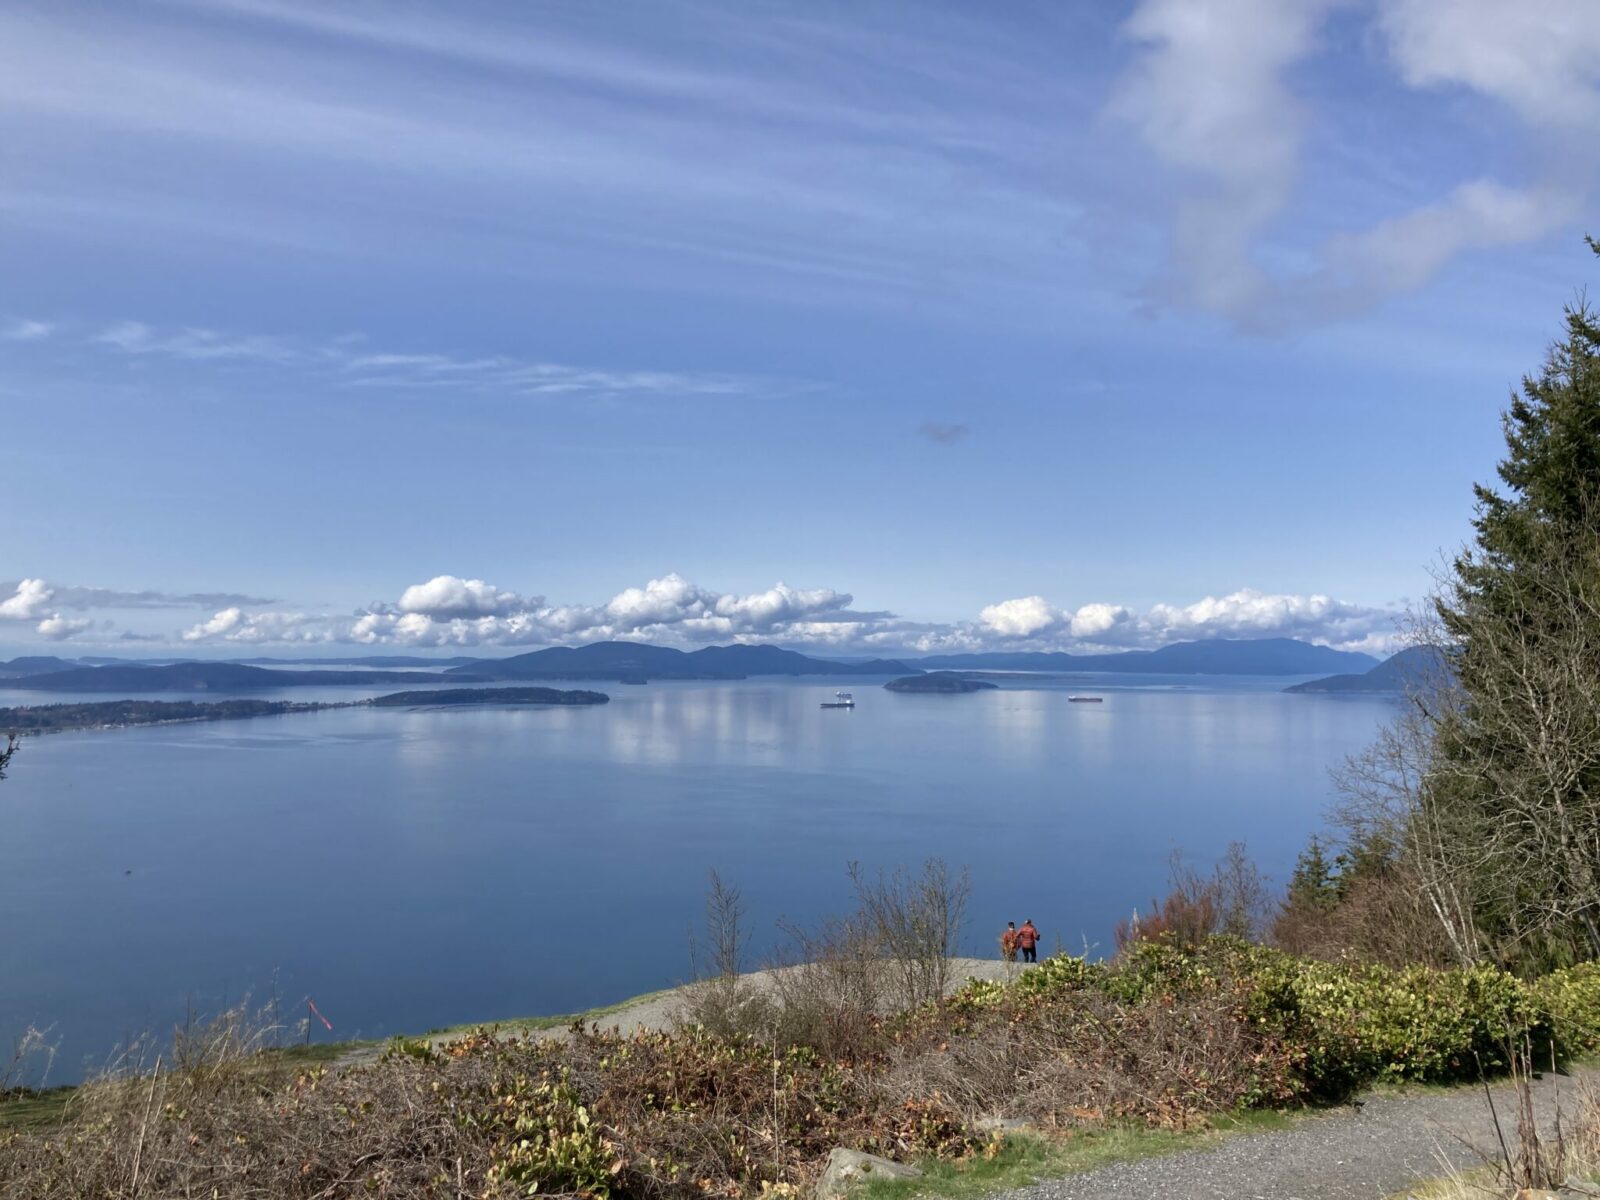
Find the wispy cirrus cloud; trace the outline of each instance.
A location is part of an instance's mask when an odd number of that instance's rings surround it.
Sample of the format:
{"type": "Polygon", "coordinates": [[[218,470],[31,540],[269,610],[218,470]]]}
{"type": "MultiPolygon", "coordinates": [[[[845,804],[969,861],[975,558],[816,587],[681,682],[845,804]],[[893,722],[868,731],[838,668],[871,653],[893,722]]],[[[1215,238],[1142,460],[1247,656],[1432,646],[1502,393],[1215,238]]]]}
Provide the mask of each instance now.
{"type": "Polygon", "coordinates": [[[728,373],[574,366],[503,354],[469,356],[440,353],[394,352],[368,347],[364,338],[349,336],[317,341],[264,334],[244,334],[199,327],[159,327],[140,321],[124,320],[93,328],[52,327],[63,338],[91,353],[175,362],[190,368],[246,367],[295,373],[337,387],[433,391],[553,398],[749,397],[792,393],[806,386],[797,382],[728,373]]]}
{"type": "Polygon", "coordinates": [[[55,331],[56,327],[53,323],[30,319],[20,319],[12,322],[0,331],[0,340],[20,342],[38,341],[47,338],[55,331]]]}
{"type": "Polygon", "coordinates": [[[0,582],[0,597],[12,592],[11,600],[0,601],[0,618],[7,615],[6,604],[16,603],[19,607],[29,602],[79,610],[98,609],[122,610],[195,608],[204,609],[231,606],[264,606],[278,603],[274,598],[227,592],[199,592],[179,593],[150,590],[131,591],[50,583],[40,579],[0,582]]]}

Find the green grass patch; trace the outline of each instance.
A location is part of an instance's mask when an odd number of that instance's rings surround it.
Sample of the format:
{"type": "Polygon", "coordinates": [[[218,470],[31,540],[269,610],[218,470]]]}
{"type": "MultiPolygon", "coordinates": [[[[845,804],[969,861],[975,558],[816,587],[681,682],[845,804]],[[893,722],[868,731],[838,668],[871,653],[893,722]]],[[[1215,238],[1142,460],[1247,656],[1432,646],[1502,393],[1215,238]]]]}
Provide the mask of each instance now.
{"type": "Polygon", "coordinates": [[[1182,1132],[1129,1125],[1112,1125],[1071,1131],[1059,1137],[1028,1133],[1008,1133],[994,1157],[980,1156],[961,1162],[931,1160],[918,1163],[924,1173],[921,1178],[901,1180],[880,1179],[867,1181],[856,1194],[860,1200],[910,1200],[914,1197],[937,1197],[943,1200],[974,1200],[1000,1192],[1027,1187],[1042,1180],[1090,1171],[1104,1166],[1214,1145],[1229,1137],[1287,1129],[1301,1120],[1301,1113],[1275,1110],[1253,1110],[1215,1117],[1209,1129],[1182,1132]]]}
{"type": "Polygon", "coordinates": [[[63,1121],[67,1107],[75,1091],[74,1087],[64,1086],[45,1090],[17,1089],[0,1096],[0,1129],[35,1128],[56,1125],[63,1121]]]}
{"type": "Polygon", "coordinates": [[[1204,1144],[1214,1133],[1188,1133],[1133,1127],[1108,1126],[1102,1129],[1079,1131],[1057,1138],[1025,1134],[1008,1134],[994,1157],[976,1156],[964,1162],[930,1161],[919,1163],[924,1173],[921,1178],[868,1180],[856,1194],[862,1200],[909,1200],[913,1197],[939,1197],[945,1200],[973,1200],[999,1192],[1023,1188],[1044,1179],[1088,1171],[1109,1164],[1167,1154],[1204,1144]]]}
{"type": "Polygon", "coordinates": [[[1212,1116],[1211,1121],[1214,1132],[1222,1135],[1274,1132],[1288,1129],[1296,1125],[1306,1116],[1317,1111],[1327,1111],[1307,1108],[1291,1108],[1287,1109],[1251,1109],[1212,1116]]]}
{"type": "Polygon", "coordinates": [[[281,1063],[291,1065],[329,1063],[340,1060],[354,1052],[383,1044],[375,1041],[344,1041],[324,1043],[298,1044],[290,1046],[266,1048],[258,1052],[261,1058],[270,1063],[281,1063]]]}

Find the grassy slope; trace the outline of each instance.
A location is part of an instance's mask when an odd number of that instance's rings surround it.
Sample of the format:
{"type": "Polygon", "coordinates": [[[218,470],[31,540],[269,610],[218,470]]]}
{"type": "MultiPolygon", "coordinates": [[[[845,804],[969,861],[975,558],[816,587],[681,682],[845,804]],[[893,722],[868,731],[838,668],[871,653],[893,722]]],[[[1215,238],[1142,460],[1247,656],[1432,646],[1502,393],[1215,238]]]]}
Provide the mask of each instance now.
{"type": "MultiPolygon", "coordinates": [[[[483,1028],[494,1028],[507,1033],[528,1033],[568,1027],[576,1022],[591,1023],[669,995],[673,988],[640,995],[580,1013],[520,1018],[496,1022],[474,1022],[430,1031],[425,1038],[434,1042],[449,1040],[483,1028]]],[[[66,1086],[42,1091],[30,1091],[0,1100],[0,1129],[51,1124],[59,1121],[75,1089],[66,1086]]],[[[262,1051],[263,1058],[273,1062],[295,1064],[332,1063],[353,1055],[379,1048],[386,1043],[375,1041],[343,1041],[289,1046],[262,1051]]]]}

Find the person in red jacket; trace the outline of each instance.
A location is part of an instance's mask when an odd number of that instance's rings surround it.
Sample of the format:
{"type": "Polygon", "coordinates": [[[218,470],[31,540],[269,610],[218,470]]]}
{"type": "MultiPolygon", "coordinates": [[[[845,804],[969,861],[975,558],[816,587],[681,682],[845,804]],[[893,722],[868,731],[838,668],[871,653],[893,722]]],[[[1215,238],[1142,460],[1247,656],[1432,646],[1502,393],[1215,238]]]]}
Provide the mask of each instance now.
{"type": "Polygon", "coordinates": [[[1014,921],[1008,923],[1007,927],[1002,933],[1000,939],[1003,960],[1009,962],[1015,962],[1017,954],[1017,930],[1014,921]]]}
{"type": "Polygon", "coordinates": [[[1022,952],[1024,962],[1037,962],[1036,950],[1040,934],[1029,918],[1017,932],[1016,937],[1017,946],[1022,952]]]}

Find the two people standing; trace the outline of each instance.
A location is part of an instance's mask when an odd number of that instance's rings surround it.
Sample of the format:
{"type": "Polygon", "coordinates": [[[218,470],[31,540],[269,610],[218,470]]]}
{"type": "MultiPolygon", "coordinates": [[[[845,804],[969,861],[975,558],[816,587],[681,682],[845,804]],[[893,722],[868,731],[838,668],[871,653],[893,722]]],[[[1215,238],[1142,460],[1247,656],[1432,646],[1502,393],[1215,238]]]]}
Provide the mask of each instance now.
{"type": "Polygon", "coordinates": [[[1020,950],[1023,962],[1037,962],[1037,947],[1040,934],[1029,918],[1020,929],[1016,927],[1015,922],[1009,922],[1000,939],[1003,958],[1007,961],[1015,961],[1020,950]]]}

